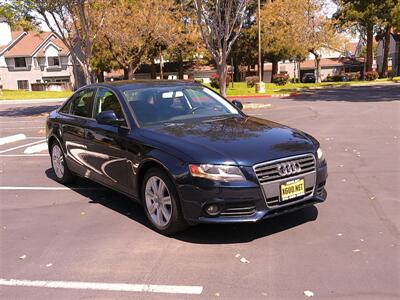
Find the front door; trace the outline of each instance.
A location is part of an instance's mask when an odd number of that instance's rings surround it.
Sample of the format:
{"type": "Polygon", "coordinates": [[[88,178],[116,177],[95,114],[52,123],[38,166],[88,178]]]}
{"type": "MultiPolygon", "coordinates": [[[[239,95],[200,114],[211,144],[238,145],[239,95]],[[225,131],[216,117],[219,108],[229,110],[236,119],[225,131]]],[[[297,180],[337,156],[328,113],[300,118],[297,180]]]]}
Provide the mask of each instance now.
{"type": "Polygon", "coordinates": [[[120,126],[115,126],[99,124],[95,119],[98,114],[103,111],[112,110],[119,119],[125,119],[122,108],[116,95],[110,90],[103,87],[99,87],[94,102],[94,118],[87,123],[85,134],[88,147],[88,152],[87,159],[94,171],[92,174],[93,179],[111,187],[119,190],[125,193],[132,194],[132,190],[133,176],[131,163],[128,161],[126,148],[127,142],[126,137],[130,130],[127,124],[120,126]]]}

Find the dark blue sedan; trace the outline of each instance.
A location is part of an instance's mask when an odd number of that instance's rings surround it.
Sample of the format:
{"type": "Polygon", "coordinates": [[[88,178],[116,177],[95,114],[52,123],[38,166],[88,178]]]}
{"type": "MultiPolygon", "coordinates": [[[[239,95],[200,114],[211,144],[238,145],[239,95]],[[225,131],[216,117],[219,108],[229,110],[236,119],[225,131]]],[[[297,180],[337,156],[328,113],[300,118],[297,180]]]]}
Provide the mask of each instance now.
{"type": "Polygon", "coordinates": [[[47,137],[52,164],[57,180],[62,183],[68,183],[77,176],[86,177],[126,195],[143,205],[146,215],[154,229],[164,234],[171,234],[183,230],[189,225],[200,223],[221,223],[254,222],[326,200],[325,186],[327,175],[327,165],[322,151],[317,140],[305,133],[274,122],[244,115],[240,101],[230,102],[208,88],[192,82],[174,81],[122,81],[113,83],[88,85],[78,90],[57,110],[50,114],[47,121],[47,137]]]}

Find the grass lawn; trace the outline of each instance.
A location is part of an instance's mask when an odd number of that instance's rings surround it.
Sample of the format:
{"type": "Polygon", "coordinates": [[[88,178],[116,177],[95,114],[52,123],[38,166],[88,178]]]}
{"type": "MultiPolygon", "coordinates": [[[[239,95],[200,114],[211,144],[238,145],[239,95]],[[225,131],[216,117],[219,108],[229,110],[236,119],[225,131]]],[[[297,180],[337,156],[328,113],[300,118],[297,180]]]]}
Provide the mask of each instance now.
{"type": "MultiPolygon", "coordinates": [[[[266,83],[266,91],[265,95],[283,94],[287,94],[304,91],[304,90],[311,89],[327,87],[336,87],[354,85],[368,85],[374,82],[387,82],[387,79],[379,79],[373,82],[365,81],[336,82],[309,83],[289,83],[283,86],[278,85],[270,83],[266,83]]],[[[231,83],[227,89],[227,96],[233,96],[256,95],[263,95],[261,94],[256,94],[255,87],[249,88],[245,82],[235,82],[233,89],[231,83]]],[[[203,84],[209,87],[209,84],[203,84]]],[[[213,89],[217,91],[219,89],[213,89]]]]}
{"type": "Polygon", "coordinates": [[[0,100],[10,100],[31,99],[60,98],[64,98],[68,97],[73,93],[70,91],[60,91],[62,92],[54,91],[35,91],[13,90],[3,90],[1,91],[0,92],[0,100]]]}

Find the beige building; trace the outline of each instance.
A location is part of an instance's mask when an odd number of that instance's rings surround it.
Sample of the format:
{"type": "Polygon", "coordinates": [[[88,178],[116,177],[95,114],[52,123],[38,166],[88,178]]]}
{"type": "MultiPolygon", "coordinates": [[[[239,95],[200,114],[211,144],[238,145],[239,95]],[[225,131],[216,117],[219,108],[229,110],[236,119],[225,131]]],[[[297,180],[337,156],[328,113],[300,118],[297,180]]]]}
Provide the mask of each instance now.
{"type": "Polygon", "coordinates": [[[69,51],[60,39],[50,32],[44,32],[40,33],[20,31],[11,31],[10,27],[4,19],[0,18],[0,86],[4,89],[8,89],[12,90],[19,89],[27,90],[38,89],[51,89],[55,90],[60,89],[74,85],[74,80],[73,67],[69,51]]]}

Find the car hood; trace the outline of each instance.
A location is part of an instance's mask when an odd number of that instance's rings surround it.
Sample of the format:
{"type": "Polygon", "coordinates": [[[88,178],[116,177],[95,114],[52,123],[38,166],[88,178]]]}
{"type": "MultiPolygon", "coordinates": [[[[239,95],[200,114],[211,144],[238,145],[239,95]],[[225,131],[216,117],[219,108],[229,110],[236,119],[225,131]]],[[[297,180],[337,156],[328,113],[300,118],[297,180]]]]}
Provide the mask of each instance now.
{"type": "Polygon", "coordinates": [[[251,166],[257,163],[289,156],[307,153],[315,153],[318,142],[310,136],[302,132],[274,122],[258,118],[245,116],[225,117],[213,119],[174,123],[142,129],[141,134],[150,140],[155,141],[167,148],[172,148],[176,151],[182,152],[189,158],[191,163],[216,163],[235,164],[247,166],[251,166]]]}

